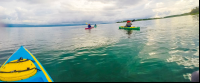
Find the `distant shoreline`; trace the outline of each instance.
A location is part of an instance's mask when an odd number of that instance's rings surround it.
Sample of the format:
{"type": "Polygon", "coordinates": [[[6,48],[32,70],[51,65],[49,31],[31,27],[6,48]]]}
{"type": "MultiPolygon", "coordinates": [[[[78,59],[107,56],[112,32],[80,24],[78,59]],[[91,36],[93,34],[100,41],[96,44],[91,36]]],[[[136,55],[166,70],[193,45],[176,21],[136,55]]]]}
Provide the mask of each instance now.
{"type": "MultiPolygon", "coordinates": [[[[174,15],[167,16],[158,18],[153,18],[139,19],[133,21],[144,21],[149,20],[162,19],[176,17],[190,15],[194,15],[199,14],[199,7],[196,7],[192,9],[191,12],[182,14],[174,15]]],[[[115,23],[123,23],[128,21],[126,20],[122,21],[119,22],[119,21],[115,23]]],[[[130,20],[130,19],[129,18],[129,20],[130,20]]],[[[132,20],[131,19],[131,21],[132,21],[132,20]]]]}
{"type": "MultiPolygon", "coordinates": [[[[88,25],[86,24],[58,24],[44,25],[38,25],[24,24],[5,24],[5,27],[54,27],[67,26],[77,26],[88,25]]],[[[109,24],[107,23],[98,23],[101,24],[109,24]]],[[[93,25],[95,24],[90,24],[93,25]]]]}
{"type": "MultiPolygon", "coordinates": [[[[199,12],[197,13],[186,13],[177,15],[173,15],[164,17],[156,18],[152,18],[142,19],[138,19],[134,21],[144,21],[149,20],[162,19],[176,17],[190,15],[194,15],[199,14],[199,12]]],[[[127,22],[127,20],[126,21],[118,22],[115,23],[122,23],[127,22]]]]}

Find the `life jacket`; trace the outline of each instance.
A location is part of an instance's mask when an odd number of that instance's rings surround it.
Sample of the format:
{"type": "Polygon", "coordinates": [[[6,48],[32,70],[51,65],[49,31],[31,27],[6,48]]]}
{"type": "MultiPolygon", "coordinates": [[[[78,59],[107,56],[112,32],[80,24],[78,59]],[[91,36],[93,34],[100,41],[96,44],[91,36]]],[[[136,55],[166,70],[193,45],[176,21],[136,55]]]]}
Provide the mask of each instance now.
{"type": "Polygon", "coordinates": [[[91,28],[91,25],[88,25],[88,28],[91,28]]]}

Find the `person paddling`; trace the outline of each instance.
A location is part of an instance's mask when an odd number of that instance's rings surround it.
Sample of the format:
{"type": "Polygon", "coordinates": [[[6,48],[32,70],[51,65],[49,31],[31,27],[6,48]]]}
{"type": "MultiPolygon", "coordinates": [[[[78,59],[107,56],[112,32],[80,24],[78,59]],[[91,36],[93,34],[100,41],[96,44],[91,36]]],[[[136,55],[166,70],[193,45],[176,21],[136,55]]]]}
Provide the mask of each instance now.
{"type": "Polygon", "coordinates": [[[91,26],[92,25],[88,24],[88,28],[91,28],[91,26]]]}
{"type": "Polygon", "coordinates": [[[126,25],[124,26],[127,27],[131,27],[132,24],[131,21],[128,20],[126,25]]]}

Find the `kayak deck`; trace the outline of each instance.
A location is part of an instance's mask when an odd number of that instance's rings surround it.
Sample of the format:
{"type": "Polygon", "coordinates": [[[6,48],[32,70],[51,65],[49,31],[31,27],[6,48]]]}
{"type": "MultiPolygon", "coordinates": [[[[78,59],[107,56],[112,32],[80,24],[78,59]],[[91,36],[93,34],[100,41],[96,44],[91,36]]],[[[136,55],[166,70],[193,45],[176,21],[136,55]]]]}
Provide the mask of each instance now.
{"type": "Polygon", "coordinates": [[[140,27],[128,27],[120,26],[119,29],[132,30],[140,30],[140,27]]]}
{"type": "Polygon", "coordinates": [[[52,78],[49,75],[38,60],[25,48],[22,45],[13,55],[8,58],[8,60],[4,63],[0,69],[0,82],[53,82],[52,78]],[[7,67],[12,63],[18,63],[21,62],[20,64],[24,63],[26,65],[22,65],[7,67]],[[26,79],[20,78],[19,78],[20,76],[15,76],[16,74],[18,75],[19,71],[21,73],[25,72],[25,71],[27,72],[21,75],[24,77],[26,77],[26,79]],[[34,70],[34,68],[37,70],[33,71],[36,73],[30,72],[28,72],[32,74],[32,75],[28,76],[29,74],[28,75],[27,71],[31,70],[31,68],[32,67],[34,70]],[[22,71],[16,70],[15,70],[18,66],[19,67],[22,69],[24,67],[28,67],[27,69],[28,70],[20,70],[22,71]],[[5,71],[10,71],[12,72],[7,73],[9,72],[7,72],[5,75],[5,71]],[[20,61],[20,58],[22,58],[24,59],[20,61]],[[15,78],[13,79],[7,79],[9,78],[15,78]],[[30,66],[31,65],[36,65],[34,66],[30,66]],[[29,67],[30,67],[30,69],[28,69],[29,67]],[[12,71],[10,70],[14,70],[13,71],[12,71]],[[17,60],[18,58],[18,62],[17,60]],[[8,69],[5,69],[6,68],[8,69]],[[14,80],[16,81],[13,81],[14,80]]]}
{"type": "Polygon", "coordinates": [[[90,27],[92,28],[84,28],[87,29],[91,29],[95,27],[90,27]]]}

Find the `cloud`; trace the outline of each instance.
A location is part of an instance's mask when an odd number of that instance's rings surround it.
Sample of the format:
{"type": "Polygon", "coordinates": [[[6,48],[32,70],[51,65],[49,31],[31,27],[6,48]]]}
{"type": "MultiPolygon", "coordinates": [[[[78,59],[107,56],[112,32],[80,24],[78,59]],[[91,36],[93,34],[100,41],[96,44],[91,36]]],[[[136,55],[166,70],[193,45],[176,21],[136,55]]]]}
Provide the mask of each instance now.
{"type": "Polygon", "coordinates": [[[147,3],[145,7],[154,10],[152,11],[156,13],[157,14],[153,16],[156,17],[161,17],[169,15],[181,14],[183,13],[190,12],[192,8],[197,7],[195,6],[199,6],[199,0],[175,0],[177,1],[173,0],[161,0],[163,1],[159,0],[154,0],[150,1],[148,4],[147,3]]]}
{"type": "Polygon", "coordinates": [[[160,17],[188,12],[193,8],[197,6],[199,6],[199,0],[0,0],[0,19],[5,22],[8,23],[23,23],[42,24],[63,23],[74,23],[97,22],[103,21],[104,22],[115,22],[121,20],[132,19],[143,18],[156,17],[160,17]]]}

